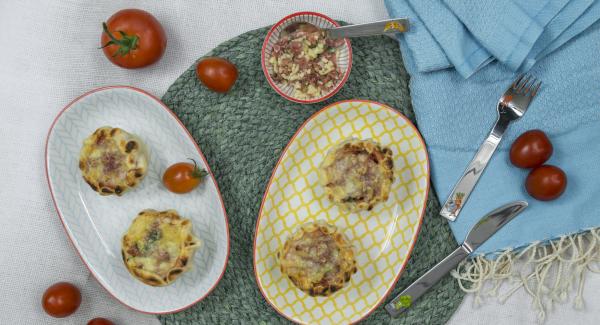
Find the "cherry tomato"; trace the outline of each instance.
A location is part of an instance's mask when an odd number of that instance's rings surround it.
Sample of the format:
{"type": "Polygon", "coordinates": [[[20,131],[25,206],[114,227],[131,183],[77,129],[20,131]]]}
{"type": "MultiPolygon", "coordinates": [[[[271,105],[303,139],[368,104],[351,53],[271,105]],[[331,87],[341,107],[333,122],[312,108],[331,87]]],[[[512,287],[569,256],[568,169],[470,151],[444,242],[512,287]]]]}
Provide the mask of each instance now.
{"type": "Polygon", "coordinates": [[[87,325],[114,325],[114,323],[107,319],[103,318],[94,318],[87,323],[87,325]]]}
{"type": "Polygon", "coordinates": [[[124,9],[111,16],[106,23],[103,23],[103,32],[101,36],[101,45],[106,56],[112,63],[124,68],[139,68],[147,66],[156,62],[162,57],[166,48],[167,40],[166,35],[161,25],[156,18],[149,13],[145,11],[137,9],[124,9]]]}
{"type": "Polygon", "coordinates": [[[520,135],[513,143],[510,149],[510,159],[513,164],[514,165],[521,168],[533,168],[541,165],[549,159],[553,152],[553,148],[552,144],[544,132],[540,130],[529,130],[520,135]]]}
{"type": "Polygon", "coordinates": [[[208,173],[203,169],[199,168],[193,159],[193,164],[191,163],[182,162],[174,164],[167,168],[163,176],[163,183],[169,191],[180,194],[189,192],[198,186],[202,179],[208,173]]]}
{"type": "Polygon", "coordinates": [[[527,177],[525,185],[528,193],[537,200],[546,201],[553,200],[562,195],[566,188],[567,184],[567,178],[565,173],[560,168],[550,165],[542,165],[532,170],[527,177]]]}
{"type": "Polygon", "coordinates": [[[59,282],[49,287],[45,292],[42,299],[42,305],[45,311],[52,317],[61,318],[71,315],[77,310],[81,302],[81,295],[79,289],[70,283],[64,282],[59,282]]]}
{"type": "Polygon", "coordinates": [[[202,83],[208,88],[216,92],[225,93],[231,89],[236,81],[238,76],[238,71],[235,65],[226,59],[215,57],[210,57],[200,61],[197,66],[196,70],[197,76],[202,83]]]}

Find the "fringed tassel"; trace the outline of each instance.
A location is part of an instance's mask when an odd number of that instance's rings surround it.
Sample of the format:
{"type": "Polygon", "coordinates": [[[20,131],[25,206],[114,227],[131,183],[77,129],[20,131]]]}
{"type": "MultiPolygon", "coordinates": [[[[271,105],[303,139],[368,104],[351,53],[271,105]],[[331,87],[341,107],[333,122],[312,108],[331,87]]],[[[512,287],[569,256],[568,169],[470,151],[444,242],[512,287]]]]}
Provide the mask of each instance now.
{"type": "Polygon", "coordinates": [[[496,255],[494,259],[487,258],[483,255],[477,256],[464,262],[451,272],[452,276],[457,279],[460,288],[464,291],[475,295],[475,304],[481,304],[483,297],[495,297],[503,304],[513,293],[522,288],[533,298],[532,302],[540,322],[544,321],[548,307],[552,307],[556,303],[566,303],[572,290],[576,292],[573,302],[574,308],[579,309],[584,308],[583,291],[586,272],[600,273],[598,266],[600,259],[600,227],[582,233],[564,236],[550,242],[537,242],[519,251],[506,250],[496,255]]]}

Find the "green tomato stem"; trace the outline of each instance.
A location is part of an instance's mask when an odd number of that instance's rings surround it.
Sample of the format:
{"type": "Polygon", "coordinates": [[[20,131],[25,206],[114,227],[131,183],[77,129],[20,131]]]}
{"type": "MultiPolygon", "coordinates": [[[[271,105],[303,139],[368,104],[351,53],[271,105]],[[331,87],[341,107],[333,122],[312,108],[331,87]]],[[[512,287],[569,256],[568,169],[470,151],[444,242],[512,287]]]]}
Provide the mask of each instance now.
{"type": "Polygon", "coordinates": [[[199,168],[195,160],[191,158],[187,158],[190,160],[194,163],[194,169],[193,167],[192,177],[200,179],[208,175],[208,173],[206,170],[199,168]]]}
{"type": "Polygon", "coordinates": [[[118,56],[124,56],[128,54],[133,50],[137,48],[139,41],[139,37],[135,35],[128,35],[122,31],[117,32],[123,37],[120,39],[115,38],[113,34],[109,30],[107,25],[104,21],[102,24],[103,28],[103,32],[111,39],[100,48],[104,48],[111,45],[117,45],[118,47],[117,51],[113,55],[113,57],[118,56]]]}

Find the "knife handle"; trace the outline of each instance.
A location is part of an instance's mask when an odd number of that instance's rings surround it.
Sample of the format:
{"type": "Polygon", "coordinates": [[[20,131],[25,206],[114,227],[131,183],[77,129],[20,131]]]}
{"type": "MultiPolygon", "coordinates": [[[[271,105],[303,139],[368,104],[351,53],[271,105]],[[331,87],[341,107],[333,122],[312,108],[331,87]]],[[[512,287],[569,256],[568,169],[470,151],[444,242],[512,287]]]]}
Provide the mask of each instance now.
{"type": "Polygon", "coordinates": [[[365,36],[382,35],[400,33],[408,31],[409,27],[408,19],[404,18],[398,18],[394,19],[391,19],[370,23],[350,25],[328,29],[328,36],[332,38],[361,37],[365,36]]]}
{"type": "Polygon", "coordinates": [[[385,307],[386,311],[393,317],[396,317],[405,311],[419,298],[428,290],[453,269],[470,254],[469,249],[464,246],[460,246],[455,251],[445,258],[417,280],[410,285],[390,302],[385,307]]]}

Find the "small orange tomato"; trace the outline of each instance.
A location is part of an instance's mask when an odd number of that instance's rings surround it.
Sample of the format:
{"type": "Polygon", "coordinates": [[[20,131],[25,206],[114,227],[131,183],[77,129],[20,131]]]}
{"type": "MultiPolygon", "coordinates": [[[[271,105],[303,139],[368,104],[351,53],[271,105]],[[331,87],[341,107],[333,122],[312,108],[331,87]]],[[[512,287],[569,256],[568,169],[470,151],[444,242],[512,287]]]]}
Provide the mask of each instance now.
{"type": "Polygon", "coordinates": [[[226,93],[232,88],[236,81],[238,76],[238,71],[235,65],[229,61],[225,59],[217,57],[211,57],[201,60],[198,64],[196,70],[197,77],[206,87],[216,92],[222,93],[226,93]]]}
{"type": "Polygon", "coordinates": [[[114,323],[107,319],[103,318],[94,318],[87,323],[87,325],[114,325],[114,323]]]}
{"type": "Polygon", "coordinates": [[[193,163],[182,162],[174,164],[167,168],[163,176],[163,183],[169,191],[180,194],[190,192],[199,185],[203,177],[208,174],[205,170],[198,167],[196,161],[191,159],[193,163]]]}
{"type": "Polygon", "coordinates": [[[66,317],[74,313],[80,305],[81,301],[81,295],[79,289],[70,283],[64,282],[59,282],[49,287],[43,294],[42,303],[43,308],[50,316],[58,318],[66,317]]]}

